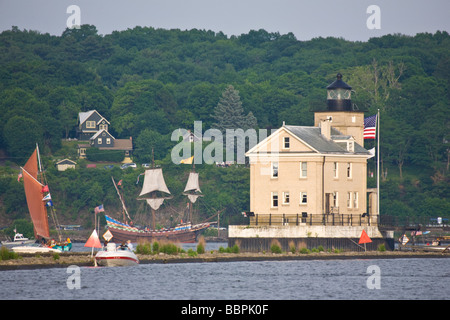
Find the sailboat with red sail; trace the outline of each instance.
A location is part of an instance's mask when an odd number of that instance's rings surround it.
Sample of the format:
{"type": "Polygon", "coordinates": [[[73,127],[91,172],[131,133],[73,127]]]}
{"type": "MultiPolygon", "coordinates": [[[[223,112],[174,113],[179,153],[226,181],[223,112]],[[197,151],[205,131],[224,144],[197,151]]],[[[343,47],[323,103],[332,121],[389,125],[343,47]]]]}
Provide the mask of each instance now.
{"type": "Polygon", "coordinates": [[[22,175],[24,183],[24,187],[28,208],[34,228],[34,235],[36,240],[42,243],[38,246],[33,245],[27,246],[21,246],[13,247],[12,250],[16,252],[25,252],[29,253],[38,252],[56,252],[69,251],[72,246],[69,237],[64,243],[61,238],[61,234],[59,234],[59,242],[53,241],[49,244],[50,236],[47,207],[50,211],[50,214],[57,225],[56,215],[53,208],[53,205],[47,184],[43,184],[40,180],[45,181],[41,165],[38,144],[36,148],[22,169],[22,175]]]}

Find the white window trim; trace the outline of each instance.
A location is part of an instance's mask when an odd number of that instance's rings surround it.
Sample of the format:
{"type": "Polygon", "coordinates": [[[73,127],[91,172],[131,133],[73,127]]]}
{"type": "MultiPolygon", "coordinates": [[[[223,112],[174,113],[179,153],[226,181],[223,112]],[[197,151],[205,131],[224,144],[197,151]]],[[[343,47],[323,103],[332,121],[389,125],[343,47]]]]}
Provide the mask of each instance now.
{"type": "Polygon", "coordinates": [[[86,127],[87,129],[91,129],[96,128],[96,122],[94,121],[86,121],[86,127]]]}
{"type": "Polygon", "coordinates": [[[271,178],[274,179],[278,179],[279,173],[279,162],[272,162],[271,165],[271,178]],[[277,171],[277,176],[274,176],[274,166],[276,163],[277,171]]]}
{"type": "Polygon", "coordinates": [[[352,163],[347,163],[347,177],[348,179],[352,179],[352,163]]]}
{"type": "Polygon", "coordinates": [[[338,179],[339,173],[338,167],[339,168],[338,162],[333,162],[333,166],[334,178],[337,179],[338,179]]]}
{"type": "Polygon", "coordinates": [[[106,138],[106,144],[111,144],[111,139],[110,138],[106,138]]]}
{"type": "Polygon", "coordinates": [[[348,141],[347,144],[347,151],[352,152],[354,152],[354,141],[348,141]]]}
{"type": "Polygon", "coordinates": [[[283,192],[282,195],[283,195],[282,202],[283,205],[289,205],[290,203],[290,197],[289,192],[283,192]]]}
{"type": "Polygon", "coordinates": [[[359,197],[358,192],[354,192],[353,195],[353,206],[356,210],[359,206],[359,197]]]}
{"type": "Polygon", "coordinates": [[[333,204],[335,208],[338,208],[339,206],[339,201],[338,192],[336,191],[334,192],[333,193],[333,204]]]}
{"type": "Polygon", "coordinates": [[[350,208],[348,209],[352,208],[353,197],[353,193],[350,191],[351,192],[347,192],[347,208],[350,208]]]}
{"type": "Polygon", "coordinates": [[[98,138],[98,139],[97,143],[100,144],[102,144],[102,138],[98,138]]]}
{"type": "Polygon", "coordinates": [[[282,149],[288,150],[289,148],[290,150],[290,137],[283,137],[283,145],[282,149]],[[286,141],[288,145],[286,148],[286,141]]]}
{"type": "Polygon", "coordinates": [[[300,170],[300,178],[307,178],[308,172],[307,174],[308,170],[308,162],[301,161],[299,164],[300,170]],[[303,173],[303,162],[306,166],[306,173],[304,176],[303,173]]]}
{"type": "Polygon", "coordinates": [[[271,204],[271,208],[278,208],[279,205],[278,192],[271,192],[271,199],[270,197],[271,204]],[[277,198],[277,204],[278,205],[274,206],[274,196],[278,197],[277,198]]]}
{"type": "Polygon", "coordinates": [[[300,200],[299,205],[307,205],[308,203],[308,201],[307,192],[300,192],[300,200]],[[306,202],[303,202],[303,196],[306,196],[306,202]]]}

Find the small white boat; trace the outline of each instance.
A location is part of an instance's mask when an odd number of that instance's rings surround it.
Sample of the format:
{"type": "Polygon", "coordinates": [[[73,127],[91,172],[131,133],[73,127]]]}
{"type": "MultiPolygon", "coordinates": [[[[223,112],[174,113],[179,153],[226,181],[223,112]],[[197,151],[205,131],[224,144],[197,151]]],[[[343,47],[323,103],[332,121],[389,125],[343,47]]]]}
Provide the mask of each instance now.
{"type": "Polygon", "coordinates": [[[63,251],[61,250],[52,248],[44,246],[37,244],[33,245],[21,246],[12,247],[11,250],[17,253],[52,253],[52,252],[56,253],[60,253],[63,251]]]}
{"type": "Polygon", "coordinates": [[[139,264],[139,260],[135,254],[126,246],[120,246],[116,248],[115,243],[108,243],[106,249],[106,250],[98,252],[95,257],[96,262],[100,266],[131,266],[139,264]]]}
{"type": "Polygon", "coordinates": [[[16,232],[13,241],[2,241],[1,243],[2,245],[10,247],[10,246],[27,245],[35,243],[35,240],[24,237],[23,234],[17,233],[16,232]]]}

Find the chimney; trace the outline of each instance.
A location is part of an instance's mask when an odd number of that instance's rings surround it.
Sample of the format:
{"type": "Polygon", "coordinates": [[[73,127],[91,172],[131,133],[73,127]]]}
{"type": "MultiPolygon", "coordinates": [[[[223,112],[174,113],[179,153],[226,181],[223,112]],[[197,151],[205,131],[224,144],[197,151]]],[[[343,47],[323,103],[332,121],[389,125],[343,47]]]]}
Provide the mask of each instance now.
{"type": "Polygon", "coordinates": [[[321,133],[327,140],[331,139],[331,123],[330,119],[325,119],[327,120],[322,120],[320,124],[321,133]]]}

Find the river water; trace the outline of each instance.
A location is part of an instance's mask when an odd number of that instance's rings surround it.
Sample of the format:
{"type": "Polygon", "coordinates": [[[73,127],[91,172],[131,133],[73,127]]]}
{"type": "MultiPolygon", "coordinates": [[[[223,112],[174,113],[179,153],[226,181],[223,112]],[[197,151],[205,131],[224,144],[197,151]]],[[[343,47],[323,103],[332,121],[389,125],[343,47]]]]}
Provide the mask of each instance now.
{"type": "Polygon", "coordinates": [[[450,295],[450,259],[442,258],[401,258],[397,259],[382,259],[275,261],[157,264],[142,264],[132,267],[101,268],[97,267],[48,268],[28,270],[10,270],[0,271],[0,300],[36,299],[67,300],[77,299],[90,300],[102,299],[153,300],[309,300],[345,299],[350,300],[419,300],[449,299],[450,295]]]}

